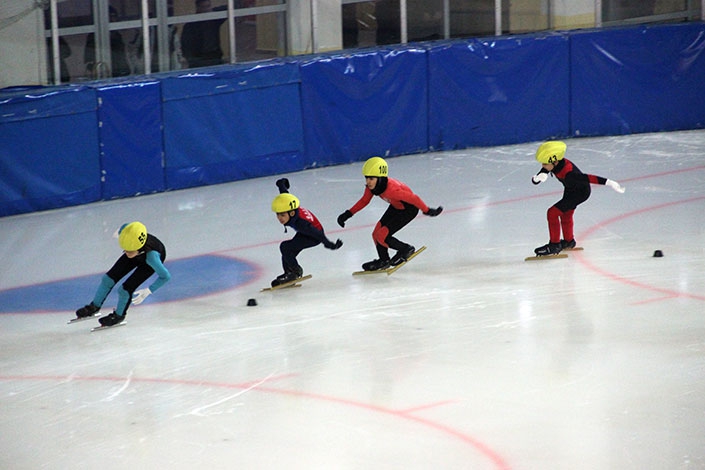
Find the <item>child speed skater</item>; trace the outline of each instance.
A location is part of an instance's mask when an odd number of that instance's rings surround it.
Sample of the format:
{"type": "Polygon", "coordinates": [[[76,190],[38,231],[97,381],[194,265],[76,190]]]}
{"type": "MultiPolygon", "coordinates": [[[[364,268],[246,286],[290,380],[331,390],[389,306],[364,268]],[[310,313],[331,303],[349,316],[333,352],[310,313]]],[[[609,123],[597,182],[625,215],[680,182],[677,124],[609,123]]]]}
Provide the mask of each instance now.
{"type": "Polygon", "coordinates": [[[361,265],[364,271],[375,271],[398,265],[406,261],[415,251],[415,247],[397,239],[394,235],[414,219],[420,210],[424,215],[434,217],[439,215],[444,207],[431,208],[405,184],[395,179],[388,177],[388,166],[385,160],[380,157],[372,157],[365,162],[362,169],[362,173],[365,178],[365,188],[362,197],[349,209],[338,216],[337,221],[340,226],[344,227],[346,221],[369,204],[373,196],[378,196],[390,204],[373,230],[372,236],[379,258],[361,265]],[[396,254],[390,259],[389,248],[396,250],[396,254]]]}
{"type": "Polygon", "coordinates": [[[312,212],[300,206],[298,198],[288,192],[290,185],[288,179],[283,178],[275,182],[281,193],[274,198],[271,206],[279,222],[286,227],[291,227],[296,233],[292,239],[284,241],[280,244],[280,249],[284,272],[271,282],[272,287],[296,280],[303,276],[303,270],[297,260],[297,256],[302,250],[313,247],[322,243],[325,248],[332,250],[338,250],[344,243],[339,239],[333,242],[328,239],[320,222],[312,212]]]}
{"type": "Polygon", "coordinates": [[[146,297],[155,292],[171,279],[171,275],[163,263],[166,258],[166,250],[164,245],[156,236],[147,233],[146,227],[140,222],[137,221],[123,225],[117,232],[119,245],[123,249],[123,253],[107,273],[103,275],[99,286],[91,303],[75,311],[78,319],[92,316],[98,312],[109,294],[118,281],[132,272],[125,282],[118,289],[118,301],[117,306],[113,312],[99,319],[101,326],[111,326],[121,323],[124,319],[130,304],[138,305],[144,301],[146,297]],[[154,273],[159,276],[149,287],[139,290],[135,290],[154,273]]]}
{"type": "Polygon", "coordinates": [[[564,249],[570,249],[576,246],[573,229],[573,217],[576,207],[587,200],[591,193],[591,184],[607,185],[619,193],[624,193],[626,189],[617,182],[600,176],[582,173],[576,165],[564,157],[567,145],[561,141],[547,141],[540,145],[536,153],[536,160],[541,163],[542,167],[538,173],[532,177],[532,182],[536,185],[547,180],[549,174],[554,176],[565,186],[562,198],[547,210],[547,215],[549,234],[549,243],[533,250],[537,256],[543,256],[557,254],[564,249]],[[561,230],[563,235],[561,239],[561,230]]]}

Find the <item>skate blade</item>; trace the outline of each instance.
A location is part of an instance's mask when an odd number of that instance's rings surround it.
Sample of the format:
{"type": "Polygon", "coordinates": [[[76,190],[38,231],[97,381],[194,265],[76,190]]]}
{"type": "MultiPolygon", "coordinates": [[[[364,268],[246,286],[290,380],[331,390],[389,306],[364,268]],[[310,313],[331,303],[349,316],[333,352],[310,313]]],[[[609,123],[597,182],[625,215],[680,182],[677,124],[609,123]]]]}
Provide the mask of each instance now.
{"type": "Polygon", "coordinates": [[[299,283],[308,279],[312,278],[311,274],[298,278],[292,281],[275,286],[261,289],[261,292],[277,290],[284,289],[284,288],[301,287],[299,283]]]}
{"type": "Polygon", "coordinates": [[[415,257],[426,249],[426,246],[422,246],[409,256],[405,261],[401,263],[396,266],[391,267],[386,270],[387,274],[387,275],[391,275],[399,269],[406,265],[409,262],[415,257]]]}
{"type": "Polygon", "coordinates": [[[74,318],[68,321],[67,324],[78,323],[82,322],[83,321],[92,319],[98,316],[100,316],[100,313],[97,313],[89,316],[78,318],[74,318]]]}
{"type": "Polygon", "coordinates": [[[109,329],[122,326],[127,324],[126,321],[122,322],[114,325],[106,326],[101,325],[93,328],[92,327],[91,332],[95,332],[97,331],[109,329]]]}
{"type": "Polygon", "coordinates": [[[568,258],[567,254],[558,253],[560,254],[545,255],[529,257],[525,258],[525,261],[548,260],[551,259],[559,259],[568,258]]]}
{"type": "Polygon", "coordinates": [[[356,271],[352,273],[354,276],[365,275],[387,273],[385,274],[390,275],[405,265],[409,262],[415,257],[426,249],[426,246],[422,246],[409,256],[407,260],[395,266],[390,266],[390,267],[378,270],[364,271],[356,271]]]}

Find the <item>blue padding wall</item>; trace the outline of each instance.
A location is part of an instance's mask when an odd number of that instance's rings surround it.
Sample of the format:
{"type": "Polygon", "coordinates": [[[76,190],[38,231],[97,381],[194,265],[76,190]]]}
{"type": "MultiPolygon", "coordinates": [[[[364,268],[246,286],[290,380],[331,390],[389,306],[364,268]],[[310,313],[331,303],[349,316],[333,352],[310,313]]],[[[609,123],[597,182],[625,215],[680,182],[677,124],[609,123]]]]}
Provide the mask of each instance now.
{"type": "Polygon", "coordinates": [[[361,161],[373,155],[392,156],[438,150],[540,141],[545,139],[705,128],[705,23],[690,23],[447,41],[333,53],[128,78],[71,86],[0,90],[0,217],[109,199],[292,172],[315,167],[361,161]]]}
{"type": "Polygon", "coordinates": [[[549,34],[536,36],[478,39],[440,43],[429,48],[429,81],[430,85],[429,144],[432,149],[451,149],[508,144],[543,139],[549,136],[566,136],[569,131],[569,36],[562,34],[549,34]]]}
{"type": "Polygon", "coordinates": [[[169,190],[244,179],[303,169],[312,165],[304,155],[301,106],[299,87],[299,68],[296,62],[276,60],[252,65],[222,67],[162,77],[163,116],[166,163],[166,183],[169,190]]]}
{"type": "Polygon", "coordinates": [[[133,83],[119,83],[97,87],[99,101],[98,116],[101,124],[99,131],[101,145],[100,158],[102,173],[102,199],[109,199],[162,191],[166,188],[162,160],[163,156],[160,82],[152,80],[133,83]]]}
{"type": "Polygon", "coordinates": [[[571,112],[572,134],[586,136],[609,135],[702,128],[705,124],[705,27],[701,22],[696,24],[645,26],[621,30],[578,32],[571,35],[571,112]]]}
{"type": "Polygon", "coordinates": [[[0,93],[0,216],[50,209],[98,201],[101,197],[98,128],[95,91],[87,87],[57,87],[55,88],[20,89],[0,93]]]}
{"type": "Polygon", "coordinates": [[[399,47],[315,57],[301,63],[301,86],[306,154],[319,166],[362,160],[371,155],[398,155],[422,152],[428,149],[427,127],[428,110],[427,52],[424,48],[399,47]]]}

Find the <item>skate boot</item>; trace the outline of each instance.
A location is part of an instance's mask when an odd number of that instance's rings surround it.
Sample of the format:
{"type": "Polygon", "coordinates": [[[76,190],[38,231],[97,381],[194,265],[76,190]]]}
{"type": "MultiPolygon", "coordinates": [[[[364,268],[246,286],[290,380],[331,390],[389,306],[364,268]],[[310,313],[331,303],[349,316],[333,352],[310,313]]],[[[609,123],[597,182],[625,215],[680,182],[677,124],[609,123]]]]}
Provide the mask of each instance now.
{"type": "Polygon", "coordinates": [[[91,303],[80,308],[76,311],[77,318],[84,318],[93,316],[96,313],[100,310],[100,307],[95,306],[92,302],[91,303]]]}
{"type": "Polygon", "coordinates": [[[407,261],[409,257],[415,252],[415,247],[407,244],[407,248],[401,249],[391,258],[390,265],[393,266],[397,266],[402,263],[407,261]]]}
{"type": "Polygon", "coordinates": [[[362,269],[365,271],[375,271],[385,269],[390,266],[390,259],[376,259],[372,261],[367,262],[362,265],[362,269]]]}
{"type": "Polygon", "coordinates": [[[573,238],[572,240],[561,240],[561,249],[563,250],[568,249],[572,249],[576,247],[576,242],[573,238]]]}
{"type": "Polygon", "coordinates": [[[562,249],[562,246],[560,242],[556,243],[549,243],[546,245],[536,248],[534,251],[537,256],[543,256],[559,254],[562,249]]]}
{"type": "Polygon", "coordinates": [[[303,276],[303,270],[299,267],[300,268],[288,271],[283,274],[279,275],[276,279],[271,282],[271,286],[273,287],[293,281],[303,276]]]}
{"type": "Polygon", "coordinates": [[[99,323],[103,326],[112,326],[116,325],[120,323],[124,320],[125,316],[118,315],[113,311],[112,313],[106,316],[99,319],[99,323]]]}

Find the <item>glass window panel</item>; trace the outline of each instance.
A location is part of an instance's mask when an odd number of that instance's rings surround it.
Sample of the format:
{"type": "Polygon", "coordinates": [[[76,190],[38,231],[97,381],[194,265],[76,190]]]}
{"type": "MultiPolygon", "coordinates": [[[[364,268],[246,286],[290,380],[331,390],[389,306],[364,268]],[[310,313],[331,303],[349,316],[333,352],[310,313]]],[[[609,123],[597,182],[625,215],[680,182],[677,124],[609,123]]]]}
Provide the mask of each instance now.
{"type": "Polygon", "coordinates": [[[343,5],[342,13],[343,33],[343,48],[397,44],[401,43],[400,12],[400,0],[377,0],[343,5]]]}
{"type": "Polygon", "coordinates": [[[451,37],[487,36],[495,34],[495,0],[450,0],[450,31],[451,37]]]}
{"type": "Polygon", "coordinates": [[[615,21],[651,15],[653,13],[656,0],[608,0],[603,1],[602,8],[603,21],[615,21]]]}
{"type": "Polygon", "coordinates": [[[284,22],[283,13],[268,13],[237,18],[235,27],[236,39],[236,62],[242,62],[260,60],[286,55],[285,39],[281,26],[284,22]]]}
{"type": "Polygon", "coordinates": [[[443,0],[407,0],[407,27],[408,41],[422,41],[443,39],[443,0]]]}
{"type": "Polygon", "coordinates": [[[369,47],[376,45],[376,33],[377,29],[376,6],[374,1],[365,1],[360,3],[346,4],[342,5],[342,22],[343,48],[369,47]]]}
{"type": "Polygon", "coordinates": [[[399,44],[401,41],[400,18],[400,5],[399,0],[380,0],[375,3],[375,14],[377,25],[375,40],[377,45],[399,44]]]}
{"type": "Polygon", "coordinates": [[[502,30],[503,34],[518,34],[535,31],[541,31],[549,29],[548,4],[548,0],[522,0],[513,2],[503,2],[503,23],[502,30]]]}
{"type": "Polygon", "coordinates": [[[693,19],[698,19],[700,10],[700,2],[684,0],[603,0],[602,9],[603,21],[620,21],[657,15],[666,15],[666,18],[661,18],[667,21],[670,14],[682,13],[682,15],[675,15],[672,19],[681,21],[688,17],[687,13],[691,8],[697,14],[689,16],[693,19]]]}
{"type": "MultiPolygon", "coordinates": [[[[86,39],[86,34],[79,34],[77,35],[67,35],[59,37],[59,43],[60,75],[61,83],[66,83],[86,79],[82,55],[86,39]]],[[[54,65],[52,53],[52,42],[51,38],[47,38],[48,79],[50,83],[56,83],[56,78],[54,75],[54,65]]]]}
{"type": "MultiPolygon", "coordinates": [[[[181,26],[181,35],[180,40],[182,52],[185,63],[188,68],[202,67],[222,64],[227,62],[224,49],[228,44],[228,38],[227,17],[190,22],[181,26]]],[[[205,14],[215,11],[223,11],[227,9],[227,2],[223,0],[201,0],[195,2],[194,9],[188,13],[205,14]]]]}

